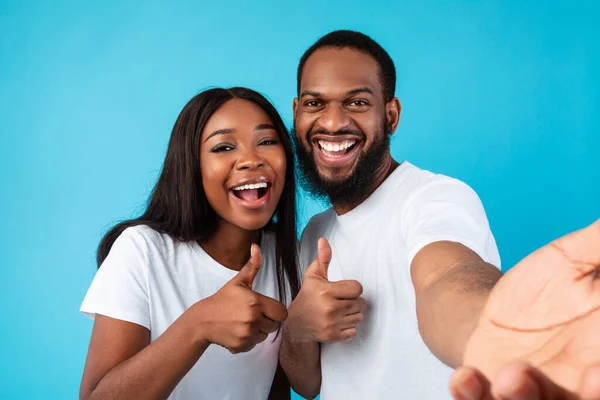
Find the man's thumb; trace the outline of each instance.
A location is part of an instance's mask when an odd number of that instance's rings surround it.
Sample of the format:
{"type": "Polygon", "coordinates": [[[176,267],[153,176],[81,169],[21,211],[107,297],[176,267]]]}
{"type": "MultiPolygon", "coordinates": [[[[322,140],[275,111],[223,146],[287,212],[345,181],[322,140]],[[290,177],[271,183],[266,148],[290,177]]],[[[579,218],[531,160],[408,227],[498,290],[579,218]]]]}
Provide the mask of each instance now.
{"type": "Polygon", "coordinates": [[[328,242],[325,238],[320,238],[317,243],[318,251],[317,256],[311,267],[312,271],[319,276],[325,279],[329,278],[328,277],[328,268],[332,258],[332,251],[330,246],[328,242]]]}
{"type": "Polygon", "coordinates": [[[237,280],[252,290],[252,285],[255,278],[262,264],[262,256],[260,248],[257,244],[251,244],[250,258],[246,264],[242,268],[237,275],[237,280]]]}

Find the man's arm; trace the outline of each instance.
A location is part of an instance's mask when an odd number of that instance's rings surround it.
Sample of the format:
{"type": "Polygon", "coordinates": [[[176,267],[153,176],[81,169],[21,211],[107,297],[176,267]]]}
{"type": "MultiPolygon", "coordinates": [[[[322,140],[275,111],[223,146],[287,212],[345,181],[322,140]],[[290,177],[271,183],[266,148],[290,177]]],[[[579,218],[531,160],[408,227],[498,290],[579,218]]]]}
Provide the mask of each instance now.
{"type": "Polygon", "coordinates": [[[600,399],[600,280],[600,219],[596,223],[555,240],[527,256],[509,270],[494,287],[475,331],[470,338],[464,358],[465,366],[455,371],[449,387],[455,399],[486,399],[497,398],[582,400],[600,399]]]}
{"type": "Polygon", "coordinates": [[[326,239],[322,238],[318,242],[318,254],[313,263],[306,269],[302,286],[299,293],[288,308],[288,317],[283,324],[283,338],[280,350],[280,362],[294,390],[305,398],[311,399],[319,395],[321,384],[320,344],[353,340],[357,333],[356,326],[362,321],[365,302],[361,297],[362,285],[356,281],[348,280],[329,282],[327,277],[328,267],[332,257],[332,251],[326,239]]]}
{"type": "Polygon", "coordinates": [[[491,290],[502,274],[496,267],[486,262],[476,253],[462,244],[446,241],[440,241],[429,244],[416,253],[411,264],[411,275],[416,294],[416,304],[419,330],[424,341],[434,355],[450,367],[455,368],[461,365],[467,342],[476,325],[491,290]]]}
{"type": "Polygon", "coordinates": [[[308,340],[299,340],[294,338],[293,332],[298,330],[292,325],[295,323],[288,318],[283,327],[283,336],[280,351],[280,363],[287,376],[291,386],[294,390],[304,398],[309,399],[315,398],[320,393],[321,380],[320,357],[320,343],[308,340]]]}

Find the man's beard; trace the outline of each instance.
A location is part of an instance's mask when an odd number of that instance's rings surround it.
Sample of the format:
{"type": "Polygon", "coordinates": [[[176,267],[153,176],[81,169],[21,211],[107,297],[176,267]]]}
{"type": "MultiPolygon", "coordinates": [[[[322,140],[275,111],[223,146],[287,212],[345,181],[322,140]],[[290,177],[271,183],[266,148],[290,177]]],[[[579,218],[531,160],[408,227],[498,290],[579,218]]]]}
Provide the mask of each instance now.
{"type": "MultiPolygon", "coordinates": [[[[293,139],[300,172],[299,181],[304,190],[316,199],[324,201],[328,199],[332,203],[343,207],[359,203],[367,197],[378,174],[386,159],[386,153],[390,153],[390,140],[391,126],[384,117],[373,142],[367,151],[360,154],[356,166],[351,174],[342,180],[326,180],[319,173],[313,152],[319,150],[312,147],[312,136],[319,133],[330,134],[322,130],[311,132],[307,135],[307,141],[314,151],[308,152],[302,141],[292,132],[293,139]]],[[[363,131],[353,131],[343,130],[330,135],[353,134],[363,137],[363,144],[366,137],[363,131]]]]}

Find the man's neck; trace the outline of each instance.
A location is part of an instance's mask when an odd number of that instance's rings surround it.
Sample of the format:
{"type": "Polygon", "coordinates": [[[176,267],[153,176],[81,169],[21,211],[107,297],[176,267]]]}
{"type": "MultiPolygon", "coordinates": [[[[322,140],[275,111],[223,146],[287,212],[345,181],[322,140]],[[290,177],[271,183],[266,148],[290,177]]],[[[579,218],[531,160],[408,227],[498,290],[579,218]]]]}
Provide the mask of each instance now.
{"type": "Polygon", "coordinates": [[[349,212],[361,204],[382,184],[394,171],[400,164],[390,156],[385,159],[386,160],[381,166],[378,170],[372,185],[371,185],[363,198],[354,202],[349,204],[347,203],[338,203],[332,202],[332,205],[337,215],[341,215],[345,214],[349,212]]]}

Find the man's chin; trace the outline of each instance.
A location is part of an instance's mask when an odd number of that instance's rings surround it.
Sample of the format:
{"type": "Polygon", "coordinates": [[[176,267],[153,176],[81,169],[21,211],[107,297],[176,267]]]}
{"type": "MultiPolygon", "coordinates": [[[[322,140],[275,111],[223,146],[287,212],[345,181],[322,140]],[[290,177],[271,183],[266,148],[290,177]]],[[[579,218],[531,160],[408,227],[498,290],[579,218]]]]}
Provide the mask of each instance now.
{"type": "Polygon", "coordinates": [[[321,166],[317,166],[318,175],[323,183],[327,185],[334,185],[336,186],[342,184],[348,180],[353,175],[355,168],[349,167],[324,168],[321,166]]]}

